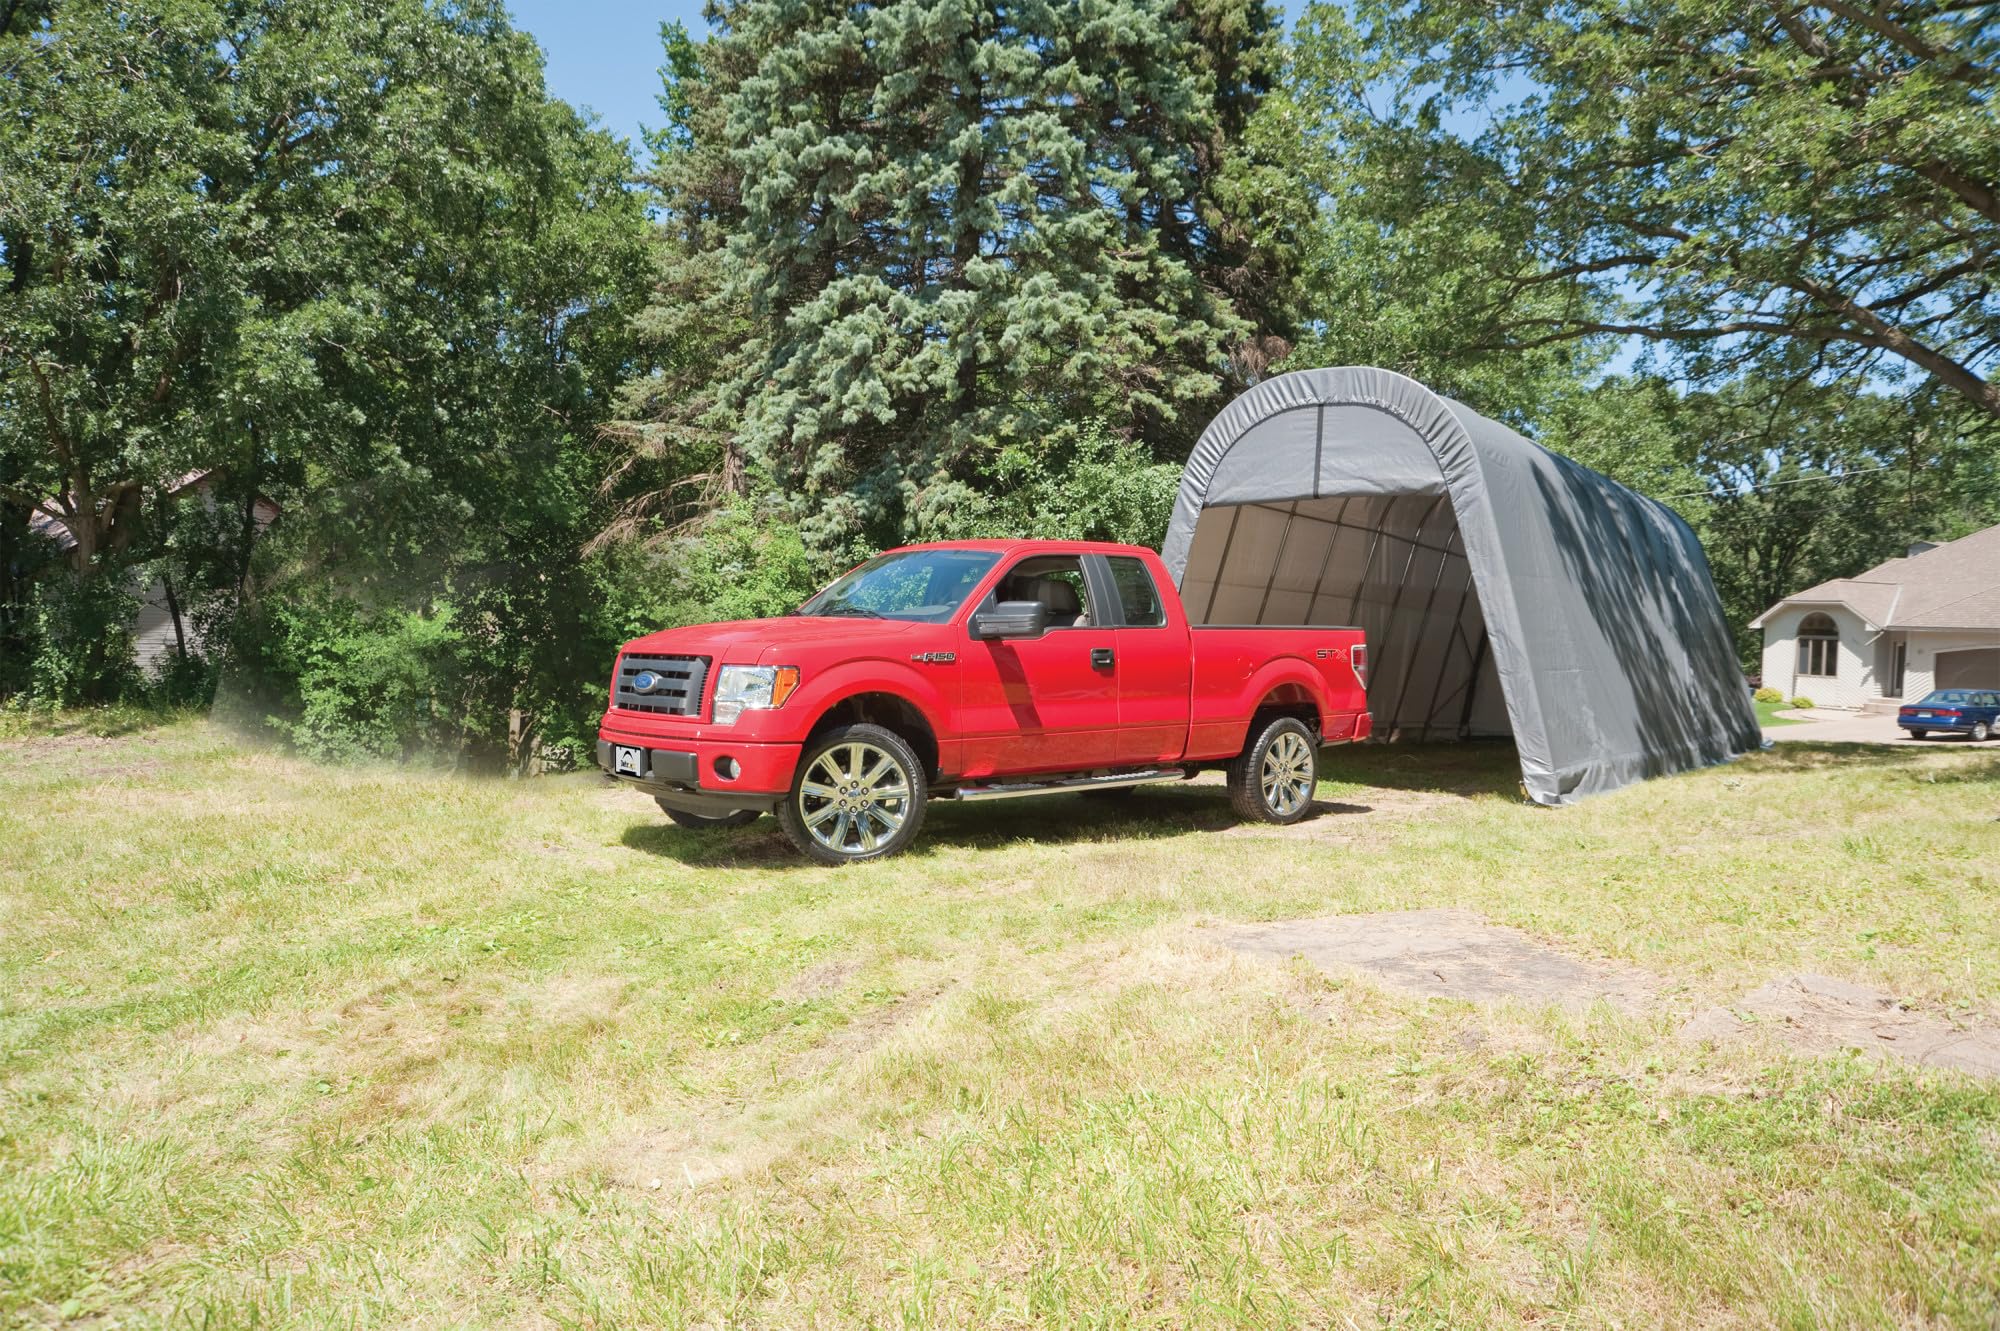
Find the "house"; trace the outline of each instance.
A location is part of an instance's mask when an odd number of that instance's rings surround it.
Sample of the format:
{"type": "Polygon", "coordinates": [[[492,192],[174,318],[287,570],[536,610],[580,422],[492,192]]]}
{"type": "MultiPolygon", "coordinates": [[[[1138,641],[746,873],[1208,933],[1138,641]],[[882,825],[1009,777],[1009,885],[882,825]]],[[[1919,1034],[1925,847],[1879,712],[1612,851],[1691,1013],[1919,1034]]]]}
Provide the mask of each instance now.
{"type": "Polygon", "coordinates": [[[1854,577],[1828,581],[1780,601],[1750,623],[1764,634],[1763,683],[1790,696],[1806,696],[1817,705],[1859,709],[1875,701],[1919,698],[1937,687],[2000,688],[2000,524],[1945,544],[1912,546],[1906,556],[1890,560],[1854,577]]]}
{"type": "MultiPolygon", "coordinates": [[[[199,646],[199,631],[185,616],[185,588],[177,595],[173,585],[156,571],[135,571],[131,588],[139,603],[133,626],[134,662],[145,673],[158,675],[168,657],[178,651],[183,641],[191,649],[199,646]]],[[[164,494],[175,503],[194,501],[213,511],[219,503],[215,491],[216,474],[210,469],[185,473],[164,487],[164,494]]],[[[40,508],[30,514],[29,529],[53,542],[63,553],[74,550],[78,543],[68,526],[59,518],[40,508]]],[[[253,535],[261,535],[278,516],[278,505],[260,494],[252,505],[253,535]]]]}

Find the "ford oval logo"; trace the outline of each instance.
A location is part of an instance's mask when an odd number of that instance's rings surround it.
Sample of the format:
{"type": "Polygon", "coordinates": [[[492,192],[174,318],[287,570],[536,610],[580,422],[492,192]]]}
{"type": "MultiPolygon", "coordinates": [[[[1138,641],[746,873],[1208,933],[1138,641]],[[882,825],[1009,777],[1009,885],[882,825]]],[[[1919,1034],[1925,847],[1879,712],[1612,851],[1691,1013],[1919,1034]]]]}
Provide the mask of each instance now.
{"type": "Polygon", "coordinates": [[[652,670],[642,670],[632,679],[632,686],[635,691],[642,694],[651,693],[664,682],[664,677],[652,670]]]}

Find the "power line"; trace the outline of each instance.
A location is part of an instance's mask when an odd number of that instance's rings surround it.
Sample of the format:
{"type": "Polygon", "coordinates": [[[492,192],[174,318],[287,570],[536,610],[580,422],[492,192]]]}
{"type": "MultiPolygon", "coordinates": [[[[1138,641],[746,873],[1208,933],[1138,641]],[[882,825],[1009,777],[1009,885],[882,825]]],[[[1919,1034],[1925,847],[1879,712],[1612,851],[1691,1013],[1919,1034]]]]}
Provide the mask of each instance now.
{"type": "MultiPolygon", "coordinates": [[[[1775,487],[1818,482],[1838,482],[1858,476],[1893,470],[1903,470],[1903,463],[1893,463],[1870,468],[1861,469],[1835,474],[1830,473],[1762,483],[1743,487],[1734,492],[1718,493],[1711,489],[1664,496],[1669,499],[1700,497],[1711,498],[1728,498],[1746,492],[1758,492],[1775,487]]],[[[1934,464],[1917,464],[1926,468],[1934,464]]]]}

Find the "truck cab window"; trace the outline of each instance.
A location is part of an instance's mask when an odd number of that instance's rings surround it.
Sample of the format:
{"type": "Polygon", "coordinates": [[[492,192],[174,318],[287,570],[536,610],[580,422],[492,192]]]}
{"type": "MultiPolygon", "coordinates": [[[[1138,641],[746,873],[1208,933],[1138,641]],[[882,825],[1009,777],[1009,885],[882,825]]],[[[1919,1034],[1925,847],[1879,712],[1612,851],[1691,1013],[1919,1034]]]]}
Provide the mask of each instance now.
{"type": "Polygon", "coordinates": [[[1141,560],[1128,556],[1109,556],[1106,561],[1119,597],[1123,614],[1123,624],[1128,627],[1162,627],[1167,623],[1163,605],[1151,575],[1141,560]]]}
{"type": "Polygon", "coordinates": [[[1008,571],[995,590],[994,599],[998,601],[1038,601],[1046,608],[1048,628],[1053,629],[1089,626],[1093,621],[1080,558],[1075,556],[1043,556],[1023,560],[1008,571]]]}

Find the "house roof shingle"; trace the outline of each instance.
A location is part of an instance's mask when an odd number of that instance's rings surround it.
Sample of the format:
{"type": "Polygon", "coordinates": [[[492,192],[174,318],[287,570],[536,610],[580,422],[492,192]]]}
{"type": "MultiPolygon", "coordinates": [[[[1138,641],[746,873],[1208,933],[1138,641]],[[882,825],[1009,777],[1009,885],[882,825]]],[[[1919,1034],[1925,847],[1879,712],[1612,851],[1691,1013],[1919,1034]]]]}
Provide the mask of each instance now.
{"type": "Polygon", "coordinates": [[[1831,580],[1785,598],[1752,621],[1752,627],[1760,627],[1774,612],[1788,605],[1834,602],[1845,605],[1875,628],[2000,629],[2000,524],[1917,554],[1891,559],[1853,578],[1831,580]]]}

